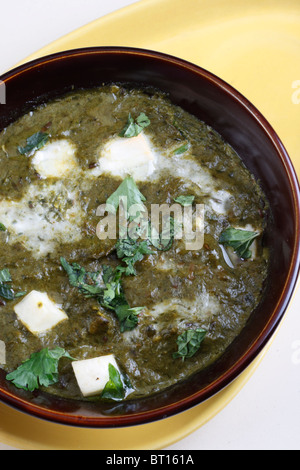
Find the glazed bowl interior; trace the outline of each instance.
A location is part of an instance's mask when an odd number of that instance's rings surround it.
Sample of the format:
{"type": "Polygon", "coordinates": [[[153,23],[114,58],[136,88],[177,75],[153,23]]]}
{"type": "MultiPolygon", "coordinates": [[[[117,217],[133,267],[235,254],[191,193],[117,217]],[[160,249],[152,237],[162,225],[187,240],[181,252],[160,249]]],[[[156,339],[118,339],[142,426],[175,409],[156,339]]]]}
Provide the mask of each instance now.
{"type": "Polygon", "coordinates": [[[4,372],[0,370],[0,399],[5,403],[35,416],[63,424],[93,427],[114,427],[140,424],[163,418],[185,410],[209,398],[230,383],[255,359],[274,333],[285,312],[294,290],[299,270],[299,187],[294,170],[286,151],[276,133],[255,107],[229,85],[205,70],[176,58],[150,51],[125,48],[93,48],[63,52],[34,61],[9,72],[0,78],[6,84],[6,105],[0,105],[0,130],[36,106],[72,90],[95,87],[108,83],[119,83],[140,87],[153,87],[167,93],[171,101],[210,125],[231,145],[259,182],[270,204],[271,209],[263,242],[271,249],[271,265],[264,296],[258,307],[251,315],[245,328],[217,362],[207,369],[195,375],[188,380],[152,397],[110,405],[71,401],[54,397],[40,392],[29,393],[18,390],[6,381],[4,372]]]}

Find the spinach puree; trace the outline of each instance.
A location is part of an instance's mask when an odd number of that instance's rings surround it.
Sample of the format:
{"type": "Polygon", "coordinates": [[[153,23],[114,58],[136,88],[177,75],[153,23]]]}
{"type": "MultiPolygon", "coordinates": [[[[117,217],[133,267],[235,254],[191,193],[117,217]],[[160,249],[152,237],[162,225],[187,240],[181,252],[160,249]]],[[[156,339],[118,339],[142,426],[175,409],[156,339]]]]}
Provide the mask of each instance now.
{"type": "MultiPolygon", "coordinates": [[[[161,92],[135,89],[112,85],[95,89],[76,91],[36,108],[2,131],[0,135],[0,270],[8,270],[11,280],[3,284],[14,293],[10,298],[0,297],[0,340],[5,344],[6,356],[2,368],[10,374],[33,354],[44,349],[63,348],[75,361],[113,354],[120,369],[130,381],[131,387],[127,399],[146,396],[162,390],[206,367],[218,358],[245,326],[248,318],[261,299],[268,270],[268,252],[262,242],[268,203],[258,184],[232,148],[211,128],[171,102],[161,92]],[[135,261],[133,273],[122,273],[122,290],[138,323],[123,331],[116,311],[105,306],[98,296],[87,296],[72,282],[62,263],[62,258],[71,267],[75,262],[88,273],[103,273],[103,266],[109,266],[111,271],[126,264],[116,251],[117,240],[100,240],[95,232],[99,221],[98,206],[105,203],[130,174],[150,213],[151,204],[172,204],[177,200],[183,208],[185,201],[205,205],[204,246],[197,250],[187,250],[182,240],[174,239],[164,250],[148,242],[146,251],[135,261]],[[40,335],[33,334],[16,314],[15,307],[32,291],[46,293],[69,317],[40,335]],[[246,249],[240,253],[230,240],[229,228],[257,234],[246,249]],[[142,137],[146,160],[137,170],[130,160],[130,143],[142,137]],[[112,143],[124,144],[128,144],[129,157],[114,162],[112,143]],[[64,155],[54,169],[48,161],[56,155],[64,155]]],[[[69,357],[65,356],[60,359],[58,380],[46,388],[49,393],[76,399],[83,399],[69,357]]],[[[88,285],[93,285],[93,279],[87,278],[88,285]]]]}

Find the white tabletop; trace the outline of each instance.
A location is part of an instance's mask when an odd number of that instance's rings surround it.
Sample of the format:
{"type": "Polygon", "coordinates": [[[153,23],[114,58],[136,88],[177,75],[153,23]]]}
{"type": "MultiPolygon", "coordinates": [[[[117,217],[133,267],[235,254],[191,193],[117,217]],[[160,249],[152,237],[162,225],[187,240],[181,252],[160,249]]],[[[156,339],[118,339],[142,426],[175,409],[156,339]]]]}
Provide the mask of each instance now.
{"type": "MultiPolygon", "coordinates": [[[[249,381],[235,398],[214,418],[195,432],[170,447],[169,450],[265,450],[278,449],[287,450],[300,450],[300,289],[298,289],[284,320],[264,359],[249,381]]],[[[79,27],[106,14],[136,2],[131,0],[10,0],[1,4],[0,51],[0,74],[35,51],[79,27]]],[[[0,443],[0,450],[13,450],[9,446],[0,443]]]]}

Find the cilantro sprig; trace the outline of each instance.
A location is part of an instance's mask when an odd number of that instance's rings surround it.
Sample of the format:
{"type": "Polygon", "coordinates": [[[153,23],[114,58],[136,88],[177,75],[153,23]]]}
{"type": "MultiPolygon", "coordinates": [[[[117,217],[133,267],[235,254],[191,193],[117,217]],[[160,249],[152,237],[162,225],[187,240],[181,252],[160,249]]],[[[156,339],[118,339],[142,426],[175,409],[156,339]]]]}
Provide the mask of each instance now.
{"type": "Polygon", "coordinates": [[[120,323],[120,328],[121,332],[128,331],[136,327],[138,323],[138,316],[145,307],[130,307],[124,293],[121,278],[124,271],[122,266],[113,267],[106,265],[102,266],[102,276],[99,271],[94,273],[87,271],[76,263],[70,264],[63,258],[61,258],[61,263],[68,275],[70,284],[74,287],[78,288],[86,298],[95,298],[101,306],[110,310],[114,311],[120,323]]]}
{"type": "Polygon", "coordinates": [[[59,362],[62,357],[65,357],[69,359],[74,360],[63,348],[58,347],[51,350],[45,348],[38,352],[34,353],[15,370],[7,375],[6,379],[10,381],[18,388],[32,392],[42,386],[47,387],[58,382],[59,378],[58,367],[59,362]]]}
{"type": "Polygon", "coordinates": [[[7,268],[3,268],[5,269],[0,270],[0,297],[4,298],[6,300],[13,300],[17,298],[25,295],[25,292],[21,292],[15,293],[11,285],[12,284],[12,280],[10,272],[7,268]]]}
{"type": "Polygon", "coordinates": [[[121,332],[133,330],[138,325],[138,316],[144,309],[144,307],[130,307],[126,298],[122,285],[121,279],[123,272],[122,267],[117,266],[115,269],[110,266],[105,266],[103,277],[103,280],[105,284],[105,288],[103,294],[103,298],[98,298],[101,305],[115,312],[120,324],[120,330],[121,332]]]}
{"type": "Polygon", "coordinates": [[[252,254],[250,248],[255,239],[261,234],[258,232],[249,231],[241,229],[237,229],[232,227],[227,228],[221,235],[219,239],[219,243],[224,245],[226,247],[232,247],[238,256],[242,259],[247,259],[251,258],[252,254]]]}
{"type": "Polygon", "coordinates": [[[87,271],[77,263],[74,263],[71,265],[67,262],[65,258],[61,257],[61,263],[63,267],[67,273],[69,277],[69,281],[72,287],[77,287],[86,298],[90,298],[100,296],[103,292],[103,288],[101,285],[101,275],[100,271],[94,272],[89,272],[87,271]]]}
{"type": "Polygon", "coordinates": [[[106,201],[106,205],[107,211],[115,213],[119,207],[121,201],[125,201],[127,209],[129,210],[131,206],[136,205],[140,205],[141,209],[145,206],[143,204],[146,200],[145,196],[140,192],[134,180],[131,176],[127,176],[123,181],[116,190],[111,195],[106,201]]]}
{"type": "MultiPolygon", "coordinates": [[[[167,216],[164,222],[163,229],[160,234],[151,225],[148,220],[145,221],[141,215],[145,209],[144,203],[146,200],[145,196],[141,193],[134,180],[131,176],[127,176],[106,202],[106,211],[116,213],[121,201],[126,201],[125,205],[128,213],[133,205],[137,211],[134,217],[127,216],[128,223],[133,219],[136,223],[136,230],[135,237],[132,236],[124,237],[116,244],[116,248],[119,255],[128,266],[127,274],[135,274],[135,270],[132,267],[132,263],[142,260],[143,256],[152,253],[147,246],[150,244],[160,251],[166,251],[170,249],[172,245],[179,227],[173,216],[167,216]],[[141,233],[146,230],[146,236],[143,242],[136,241],[139,237],[139,233],[141,233]]],[[[194,196],[180,196],[175,200],[182,205],[186,205],[194,200],[194,196]]]]}
{"type": "Polygon", "coordinates": [[[162,233],[158,233],[154,227],[150,226],[149,233],[149,241],[157,250],[162,251],[168,251],[172,246],[176,235],[182,226],[172,216],[168,216],[164,222],[165,223],[161,232],[162,233]]]}
{"type": "Polygon", "coordinates": [[[133,389],[128,376],[124,374],[119,372],[110,362],[108,367],[109,373],[109,380],[106,384],[103,390],[101,395],[101,399],[118,401],[122,401],[127,395],[133,391],[133,389]]]}
{"type": "Polygon", "coordinates": [[[127,122],[125,126],[119,135],[120,137],[129,138],[135,137],[139,135],[143,130],[144,128],[148,127],[151,123],[150,119],[147,117],[145,113],[140,113],[140,115],[135,119],[129,114],[127,122]]]}
{"type": "Polygon", "coordinates": [[[199,349],[207,333],[207,331],[201,328],[195,329],[188,329],[180,335],[179,335],[177,339],[178,351],[173,354],[173,358],[182,358],[183,359],[193,357],[199,349]]]}
{"type": "Polygon", "coordinates": [[[136,270],[134,266],[137,261],[142,261],[145,255],[153,254],[148,245],[148,240],[138,241],[133,239],[129,238],[117,240],[116,249],[118,258],[122,260],[127,266],[123,270],[126,275],[136,275],[136,270]]]}
{"type": "Polygon", "coordinates": [[[30,155],[32,152],[42,148],[48,141],[49,137],[48,133],[40,131],[27,138],[25,147],[19,146],[18,148],[18,152],[22,155],[30,155]]]}
{"type": "Polygon", "coordinates": [[[196,196],[190,195],[182,195],[177,197],[173,200],[184,207],[192,205],[194,201],[195,197],[196,196]]]}

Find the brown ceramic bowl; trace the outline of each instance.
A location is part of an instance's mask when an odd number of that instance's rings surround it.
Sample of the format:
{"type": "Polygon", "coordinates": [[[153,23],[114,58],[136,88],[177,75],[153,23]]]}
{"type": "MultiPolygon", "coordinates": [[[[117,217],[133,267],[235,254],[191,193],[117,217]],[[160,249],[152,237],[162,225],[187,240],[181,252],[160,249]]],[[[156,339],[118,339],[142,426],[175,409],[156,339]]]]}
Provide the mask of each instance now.
{"type": "Polygon", "coordinates": [[[134,401],[109,405],[94,404],[60,399],[41,392],[29,393],[19,390],[5,380],[5,373],[0,370],[0,399],[5,403],[31,415],[59,423],[87,427],[116,427],[140,424],[168,417],[200,403],[217,393],[237,377],[257,356],[271,338],[283,317],[291,299],[299,271],[299,186],[295,172],[286,150],[272,127],[252,104],[228,84],[212,74],[188,62],[155,52],[121,47],[117,48],[93,48],[63,52],[39,59],[19,67],[7,73],[0,78],[6,85],[6,105],[0,105],[0,130],[23,114],[38,105],[73,89],[94,87],[104,83],[119,82],[140,86],[153,86],[168,93],[173,102],[212,126],[236,151],[260,183],[270,202],[272,215],[268,221],[265,240],[271,251],[271,266],[265,294],[259,306],[252,314],[245,328],[217,362],[202,372],[156,396],[134,401]]]}

